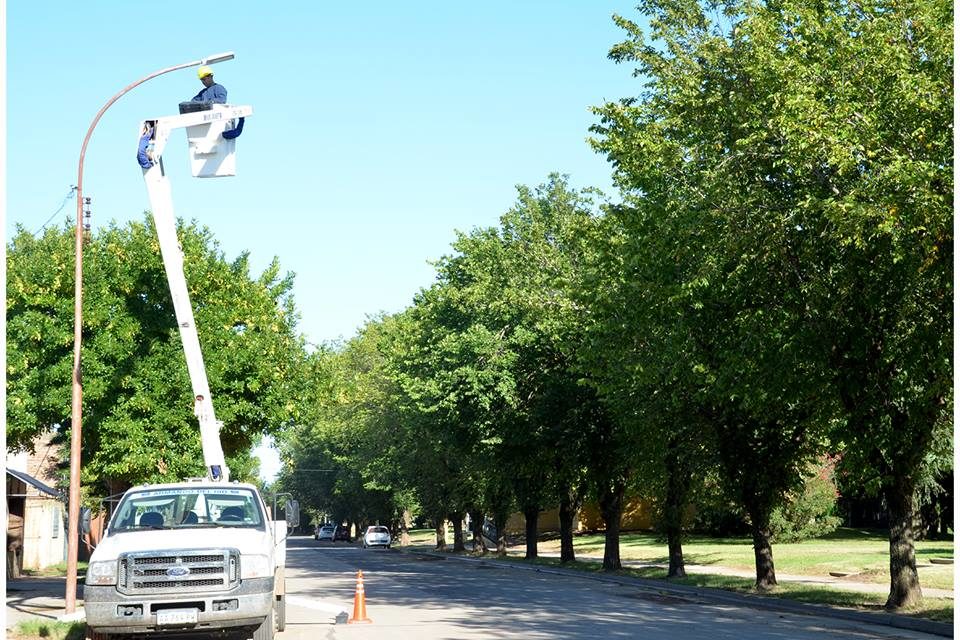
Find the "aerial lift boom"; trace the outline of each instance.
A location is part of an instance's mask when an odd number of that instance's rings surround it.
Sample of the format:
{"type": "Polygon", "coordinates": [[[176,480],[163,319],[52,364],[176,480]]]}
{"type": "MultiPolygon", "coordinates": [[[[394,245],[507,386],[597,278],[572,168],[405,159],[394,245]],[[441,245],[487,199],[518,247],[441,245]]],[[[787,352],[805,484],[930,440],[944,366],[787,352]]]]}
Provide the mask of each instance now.
{"type": "Polygon", "coordinates": [[[174,129],[186,128],[191,157],[192,174],[196,177],[218,177],[235,175],[235,138],[230,135],[253,110],[248,106],[213,105],[209,110],[151,119],[141,123],[141,145],[151,144],[147,151],[148,160],[141,162],[166,274],[185,355],[194,397],[194,412],[199,422],[202,448],[207,475],[212,480],[228,482],[229,476],[219,435],[222,423],[216,419],[183,267],[183,255],[177,236],[170,181],[164,170],[162,153],[174,129]]]}

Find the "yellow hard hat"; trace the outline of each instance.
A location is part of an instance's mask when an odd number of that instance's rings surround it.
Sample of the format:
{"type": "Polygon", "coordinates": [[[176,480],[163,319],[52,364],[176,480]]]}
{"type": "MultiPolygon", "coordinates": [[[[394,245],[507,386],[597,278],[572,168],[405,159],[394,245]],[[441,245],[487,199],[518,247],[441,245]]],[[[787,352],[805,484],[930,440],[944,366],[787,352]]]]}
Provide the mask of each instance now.
{"type": "Polygon", "coordinates": [[[212,75],[213,72],[210,66],[203,65],[199,68],[197,73],[199,78],[201,79],[208,75],[212,75]]]}

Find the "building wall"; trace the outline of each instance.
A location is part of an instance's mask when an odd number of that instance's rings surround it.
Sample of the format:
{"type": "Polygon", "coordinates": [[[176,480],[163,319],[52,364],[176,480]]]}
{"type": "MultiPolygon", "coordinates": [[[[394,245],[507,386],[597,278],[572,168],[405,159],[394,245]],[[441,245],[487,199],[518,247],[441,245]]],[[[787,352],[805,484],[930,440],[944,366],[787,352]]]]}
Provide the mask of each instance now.
{"type": "MultiPolygon", "coordinates": [[[[651,501],[638,497],[627,496],[624,500],[624,506],[620,524],[622,530],[648,530],[653,528],[653,505],[651,501]]],[[[587,502],[583,506],[574,522],[574,531],[584,531],[601,530],[605,528],[597,502],[587,502]]],[[[542,511],[538,519],[538,532],[542,533],[560,530],[559,513],[559,508],[549,510],[542,511]]],[[[516,511],[508,520],[505,528],[508,534],[525,534],[525,520],[522,513],[516,511]]]]}
{"type": "MultiPolygon", "coordinates": [[[[559,508],[554,508],[549,510],[541,511],[538,518],[538,533],[553,532],[560,530],[559,508]]],[[[525,519],[524,515],[520,512],[515,512],[509,518],[506,524],[505,529],[508,534],[524,534],[526,530],[525,519]]],[[[581,530],[579,518],[575,518],[574,525],[574,530],[577,531],[581,530]]]]}
{"type": "Polygon", "coordinates": [[[26,504],[26,511],[24,521],[23,568],[37,570],[66,562],[66,554],[63,504],[56,499],[28,498],[26,504]]]}
{"type": "MultiPolygon", "coordinates": [[[[59,445],[52,444],[54,433],[50,431],[39,435],[33,440],[34,452],[20,452],[16,454],[7,453],[6,464],[8,468],[26,473],[51,487],[56,487],[58,479],[57,468],[60,461],[59,445]]],[[[34,488],[29,486],[28,491],[31,495],[40,493],[34,488]]]]}
{"type": "MultiPolygon", "coordinates": [[[[30,485],[25,485],[25,502],[23,528],[22,568],[27,569],[39,569],[66,562],[66,535],[64,528],[65,504],[30,485]]],[[[51,443],[53,432],[47,432],[34,439],[34,451],[30,453],[21,452],[15,455],[8,454],[6,462],[8,468],[26,473],[55,489],[58,480],[57,467],[60,460],[58,446],[51,443]]]]}
{"type": "MultiPolygon", "coordinates": [[[[650,500],[638,497],[626,496],[624,500],[623,510],[620,523],[621,529],[625,531],[636,530],[649,530],[653,528],[654,522],[653,504],[650,500]]],[[[591,502],[584,505],[580,513],[580,530],[597,530],[606,528],[597,503],[591,502]]]]}

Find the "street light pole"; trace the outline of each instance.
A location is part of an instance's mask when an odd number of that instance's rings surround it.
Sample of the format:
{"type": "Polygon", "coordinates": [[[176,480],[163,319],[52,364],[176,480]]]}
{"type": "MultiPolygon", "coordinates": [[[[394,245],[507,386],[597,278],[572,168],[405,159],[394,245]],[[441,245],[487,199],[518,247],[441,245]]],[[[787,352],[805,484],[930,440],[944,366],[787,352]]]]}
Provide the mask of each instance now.
{"type": "Polygon", "coordinates": [[[68,504],[68,541],[67,574],[65,600],[65,614],[75,613],[76,602],[77,570],[79,539],[81,435],[82,413],[82,386],[81,363],[82,328],[82,277],[83,217],[83,172],[86,149],[94,129],[107,109],[126,93],[141,84],[160,75],[186,68],[231,60],[235,55],[231,52],[225,52],[197,60],[165,68],[147,75],[124,88],[110,99],[98,112],[91,123],[82,144],[79,160],[77,187],[77,214],[75,234],[75,298],[74,321],[74,344],[72,386],[70,467],[70,478],[68,504]]]}

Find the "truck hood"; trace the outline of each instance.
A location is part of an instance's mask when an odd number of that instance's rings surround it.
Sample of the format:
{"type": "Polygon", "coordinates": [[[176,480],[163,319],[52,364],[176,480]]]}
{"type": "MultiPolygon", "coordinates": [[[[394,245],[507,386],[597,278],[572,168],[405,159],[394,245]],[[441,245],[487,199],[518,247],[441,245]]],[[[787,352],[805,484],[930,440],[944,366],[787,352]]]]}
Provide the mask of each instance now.
{"type": "Polygon", "coordinates": [[[248,528],[230,527],[216,527],[214,528],[194,528],[155,530],[141,530],[115,533],[100,541],[90,558],[90,562],[107,561],[117,559],[122,553],[179,549],[217,548],[237,548],[242,555],[274,553],[274,541],[270,531],[262,531],[248,528]]]}

